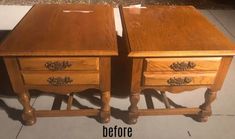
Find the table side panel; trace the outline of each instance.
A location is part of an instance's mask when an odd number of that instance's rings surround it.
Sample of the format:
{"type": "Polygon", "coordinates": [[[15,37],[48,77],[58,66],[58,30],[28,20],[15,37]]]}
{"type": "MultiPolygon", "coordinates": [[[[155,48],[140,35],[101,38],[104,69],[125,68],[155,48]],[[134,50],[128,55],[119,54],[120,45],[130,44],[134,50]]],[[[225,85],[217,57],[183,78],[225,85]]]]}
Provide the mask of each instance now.
{"type": "Polygon", "coordinates": [[[9,78],[10,78],[11,84],[15,93],[21,93],[25,92],[24,84],[23,79],[21,75],[20,70],[17,59],[16,57],[4,57],[4,62],[6,66],[9,78]]]}

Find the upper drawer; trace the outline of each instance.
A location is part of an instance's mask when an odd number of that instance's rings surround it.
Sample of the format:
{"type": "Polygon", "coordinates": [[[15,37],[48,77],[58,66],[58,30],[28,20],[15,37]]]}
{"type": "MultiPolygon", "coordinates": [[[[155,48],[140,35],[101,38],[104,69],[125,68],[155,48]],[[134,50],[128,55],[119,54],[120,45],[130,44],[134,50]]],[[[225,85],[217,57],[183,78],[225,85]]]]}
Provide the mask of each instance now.
{"type": "Polygon", "coordinates": [[[19,63],[22,70],[48,70],[53,71],[70,70],[74,70],[93,71],[98,71],[99,69],[99,58],[93,57],[61,57],[43,58],[35,58],[29,57],[31,58],[26,57],[24,58],[19,58],[19,63]]]}
{"type": "Polygon", "coordinates": [[[197,70],[214,71],[218,70],[220,64],[221,58],[222,57],[202,57],[200,58],[146,58],[146,70],[144,71],[178,71],[197,70]]]}

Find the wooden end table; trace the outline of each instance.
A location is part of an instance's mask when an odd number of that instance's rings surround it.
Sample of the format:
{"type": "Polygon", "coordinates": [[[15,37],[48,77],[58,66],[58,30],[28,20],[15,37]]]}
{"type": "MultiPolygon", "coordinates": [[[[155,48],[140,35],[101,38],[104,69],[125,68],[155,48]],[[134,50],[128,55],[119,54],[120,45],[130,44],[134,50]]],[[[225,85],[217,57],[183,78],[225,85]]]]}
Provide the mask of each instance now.
{"type": "Polygon", "coordinates": [[[22,117],[26,125],[31,125],[35,123],[38,116],[65,116],[82,115],[91,116],[100,114],[102,122],[108,122],[110,118],[110,108],[109,104],[110,96],[110,57],[118,54],[114,21],[113,10],[112,6],[102,5],[79,5],[75,4],[71,5],[59,5],[53,4],[49,5],[41,4],[32,7],[32,8],[14,29],[2,44],[0,48],[0,55],[4,56],[4,60],[8,71],[13,88],[23,106],[23,112],[22,117]],[[30,100],[28,90],[35,89],[47,92],[52,92],[69,96],[67,110],[41,110],[35,111],[29,103],[30,100]],[[89,109],[71,110],[73,97],[72,92],[78,92],[90,88],[101,89],[101,97],[102,105],[101,109],[89,109]]]}
{"type": "Polygon", "coordinates": [[[207,121],[208,116],[212,114],[211,107],[211,103],[216,99],[216,94],[221,88],[227,72],[233,55],[235,55],[235,47],[232,43],[192,6],[146,6],[148,7],[134,8],[124,7],[120,9],[123,27],[123,33],[129,52],[128,56],[132,61],[132,72],[130,96],[129,119],[129,123],[136,123],[139,115],[166,115],[183,114],[198,115],[198,120],[203,121],[207,121]],[[177,93],[185,91],[189,91],[201,87],[206,87],[205,102],[197,108],[171,108],[168,99],[165,94],[165,90],[173,93],[177,93]],[[162,98],[166,106],[166,109],[138,109],[137,105],[140,98],[140,91],[149,88],[150,88],[161,92],[162,98]]]}

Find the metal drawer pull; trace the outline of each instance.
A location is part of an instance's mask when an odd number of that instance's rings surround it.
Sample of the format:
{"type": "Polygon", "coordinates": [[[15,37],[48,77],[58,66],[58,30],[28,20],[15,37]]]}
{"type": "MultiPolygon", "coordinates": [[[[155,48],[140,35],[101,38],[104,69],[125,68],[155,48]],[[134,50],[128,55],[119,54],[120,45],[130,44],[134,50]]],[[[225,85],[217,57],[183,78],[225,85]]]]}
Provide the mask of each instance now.
{"type": "Polygon", "coordinates": [[[63,62],[58,61],[52,62],[53,61],[49,61],[45,63],[45,67],[49,70],[56,71],[63,70],[72,66],[72,64],[67,61],[61,61],[63,62]]]}
{"type": "Polygon", "coordinates": [[[192,78],[188,77],[180,78],[181,77],[178,78],[175,77],[168,79],[167,82],[169,85],[174,86],[185,85],[190,83],[191,81],[192,83],[192,78]]]}
{"type": "Polygon", "coordinates": [[[74,81],[69,77],[63,77],[65,78],[61,77],[49,77],[47,80],[47,81],[50,85],[57,86],[61,86],[70,84],[74,81]]]}
{"type": "Polygon", "coordinates": [[[190,62],[176,62],[175,64],[175,62],[170,65],[170,68],[174,70],[175,71],[183,71],[192,69],[196,67],[196,64],[194,62],[188,61],[190,62]]]}

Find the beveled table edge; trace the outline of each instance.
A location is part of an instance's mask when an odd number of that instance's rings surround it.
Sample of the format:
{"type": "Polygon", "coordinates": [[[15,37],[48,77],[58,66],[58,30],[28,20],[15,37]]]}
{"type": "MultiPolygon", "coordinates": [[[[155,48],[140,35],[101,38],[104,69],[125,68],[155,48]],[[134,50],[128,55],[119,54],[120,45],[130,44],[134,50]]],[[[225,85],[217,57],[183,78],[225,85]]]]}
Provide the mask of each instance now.
{"type": "Polygon", "coordinates": [[[235,50],[214,50],[208,51],[198,50],[196,51],[134,51],[136,52],[131,51],[129,52],[128,57],[195,57],[193,56],[197,57],[204,56],[202,57],[211,56],[234,56],[235,54],[235,50]]]}

